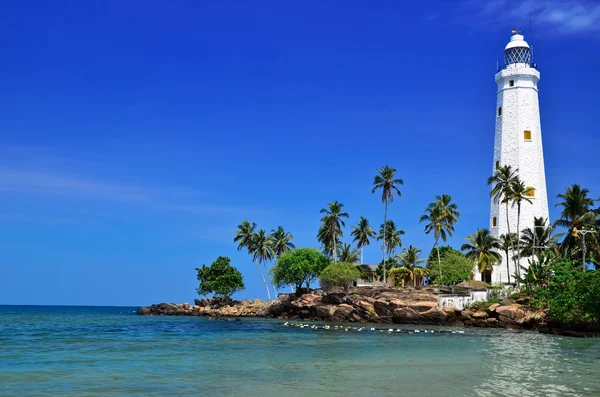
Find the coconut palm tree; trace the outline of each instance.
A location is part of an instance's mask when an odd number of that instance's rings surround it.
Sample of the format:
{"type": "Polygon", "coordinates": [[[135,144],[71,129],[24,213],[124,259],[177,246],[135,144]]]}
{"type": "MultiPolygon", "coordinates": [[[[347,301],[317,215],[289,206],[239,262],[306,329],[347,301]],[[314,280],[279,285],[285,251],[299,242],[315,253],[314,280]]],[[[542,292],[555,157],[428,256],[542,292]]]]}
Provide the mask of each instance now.
{"type": "MultiPolygon", "coordinates": [[[[234,238],[234,242],[238,242],[238,252],[245,248],[247,249],[248,254],[253,255],[255,248],[253,242],[253,237],[257,226],[255,222],[250,223],[249,221],[245,220],[239,225],[234,238]]],[[[254,258],[254,262],[261,277],[265,286],[267,293],[269,301],[270,299],[270,293],[266,279],[258,263],[254,258]]]]}
{"type": "Polygon", "coordinates": [[[411,278],[413,281],[413,285],[416,285],[416,280],[414,271],[420,264],[425,262],[425,260],[418,258],[422,252],[421,250],[411,245],[410,244],[409,248],[405,248],[400,254],[396,254],[395,257],[398,258],[400,264],[410,270],[411,274],[412,274],[411,278]]]}
{"type": "Polygon", "coordinates": [[[370,239],[375,237],[376,235],[375,231],[367,219],[363,217],[359,217],[358,222],[356,226],[352,226],[352,230],[351,235],[354,237],[353,242],[357,242],[357,246],[361,251],[361,256],[360,261],[362,265],[364,256],[364,247],[370,245],[370,239]]]}
{"type": "Polygon", "coordinates": [[[345,243],[341,246],[339,258],[340,262],[347,263],[355,264],[359,262],[360,260],[360,255],[357,249],[352,248],[350,244],[345,243]]]}
{"type": "MultiPolygon", "coordinates": [[[[561,218],[555,221],[555,226],[566,228],[567,232],[561,244],[561,250],[565,253],[570,251],[575,252],[579,247],[578,241],[581,237],[578,231],[585,229],[590,230],[594,229],[597,225],[598,214],[591,209],[594,204],[594,200],[588,196],[589,190],[583,189],[577,184],[573,184],[571,187],[567,188],[565,193],[557,195],[562,201],[556,204],[556,206],[562,206],[561,218]]],[[[591,233],[586,235],[587,242],[590,242],[593,246],[597,241],[598,235],[591,233]]]]}
{"type": "Polygon", "coordinates": [[[418,280],[418,283],[414,283],[423,286],[424,284],[424,278],[430,275],[430,274],[429,270],[423,267],[417,266],[412,271],[414,280],[418,280]]]}
{"type": "Polygon", "coordinates": [[[402,230],[397,230],[394,220],[387,220],[385,228],[383,224],[380,227],[379,236],[378,234],[377,240],[383,240],[383,244],[382,247],[386,248],[386,253],[389,255],[393,254],[396,249],[402,246],[401,236],[406,233],[402,230]]]}
{"type": "MultiPolygon", "coordinates": [[[[398,187],[399,185],[403,185],[403,180],[395,177],[397,170],[387,165],[386,165],[376,170],[378,174],[374,177],[372,193],[374,193],[378,190],[382,190],[382,203],[384,203],[384,219],[383,224],[387,224],[387,217],[388,205],[393,202],[394,196],[394,191],[400,198],[401,193],[398,187]]],[[[386,269],[385,265],[386,255],[386,238],[384,234],[383,239],[383,253],[384,283],[386,283],[386,269]]]]}
{"type": "Polygon", "coordinates": [[[554,228],[547,223],[547,219],[540,217],[534,217],[534,226],[531,228],[522,229],[520,240],[520,257],[531,257],[543,254],[548,251],[556,249],[557,243],[556,241],[557,237],[553,235],[554,228]]]}
{"type": "Polygon", "coordinates": [[[278,228],[271,231],[270,238],[274,252],[277,257],[284,253],[295,249],[295,245],[291,242],[293,238],[293,234],[286,232],[282,226],[278,226],[278,228]]]}
{"type": "MultiPolygon", "coordinates": [[[[504,165],[506,166],[499,167],[492,176],[488,178],[487,184],[493,186],[489,196],[493,198],[495,203],[504,203],[506,206],[506,212],[507,228],[508,234],[511,234],[510,230],[509,213],[509,204],[512,199],[512,187],[514,182],[518,177],[518,169],[513,170],[511,165],[504,165]]],[[[518,241],[512,241],[513,245],[511,247],[514,254],[515,251],[515,244],[518,241]]],[[[518,266],[515,259],[515,268],[518,266]]]]}
{"type": "Polygon", "coordinates": [[[409,269],[405,267],[395,267],[389,270],[389,274],[393,279],[396,287],[400,286],[404,288],[406,279],[413,279],[413,272],[409,269]]]}
{"type": "Polygon", "coordinates": [[[510,283],[510,268],[509,264],[510,264],[509,252],[514,245],[514,240],[517,239],[517,235],[514,233],[510,234],[504,234],[500,235],[499,240],[500,249],[505,252],[507,269],[508,283],[510,283]]]}
{"type": "MultiPolygon", "coordinates": [[[[511,190],[511,197],[513,204],[517,206],[517,240],[515,241],[517,245],[520,241],[520,221],[521,207],[523,202],[527,203],[532,204],[531,198],[530,200],[527,194],[530,194],[529,190],[521,180],[518,177],[512,181],[511,190]]],[[[517,263],[519,264],[516,268],[516,272],[520,277],[520,248],[516,252],[517,258],[517,263]]]]}
{"type": "Polygon", "coordinates": [[[349,214],[343,211],[344,204],[337,202],[339,201],[329,202],[327,208],[321,209],[320,213],[325,215],[321,219],[322,224],[317,235],[318,240],[324,245],[325,251],[332,254],[334,262],[337,262],[338,241],[343,235],[343,231],[342,229],[345,225],[344,218],[349,218],[349,214]]]}
{"type": "Polygon", "coordinates": [[[440,271],[440,278],[442,275],[440,254],[439,251],[439,241],[440,237],[445,242],[449,236],[451,237],[454,231],[454,225],[457,221],[460,215],[456,204],[451,202],[451,195],[443,194],[440,196],[436,196],[436,200],[430,203],[426,209],[425,214],[420,217],[420,222],[428,222],[425,227],[425,233],[428,234],[433,231],[435,241],[433,248],[438,247],[437,251],[438,263],[440,271]]]}
{"type": "MultiPolygon", "coordinates": [[[[269,277],[269,281],[276,297],[277,296],[277,292],[274,287],[267,268],[265,263],[272,260],[275,256],[275,252],[273,248],[273,243],[269,236],[266,233],[264,229],[262,229],[252,235],[251,244],[253,256],[254,259],[257,263],[262,264],[265,272],[269,277]]],[[[270,300],[270,293],[268,293],[269,298],[270,300]]]]}
{"type": "Polygon", "coordinates": [[[493,271],[493,265],[501,263],[502,259],[498,251],[501,248],[498,239],[497,239],[491,235],[489,229],[479,229],[474,233],[466,238],[468,242],[461,246],[461,251],[465,251],[465,256],[472,261],[473,266],[477,268],[481,274],[493,271]]]}

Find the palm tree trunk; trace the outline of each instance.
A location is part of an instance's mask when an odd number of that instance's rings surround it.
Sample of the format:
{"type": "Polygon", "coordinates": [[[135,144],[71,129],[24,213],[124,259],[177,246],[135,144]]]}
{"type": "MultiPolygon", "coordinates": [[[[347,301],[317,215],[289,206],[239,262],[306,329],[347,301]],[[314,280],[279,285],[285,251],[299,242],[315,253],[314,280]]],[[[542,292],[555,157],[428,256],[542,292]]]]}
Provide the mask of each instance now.
{"type": "Polygon", "coordinates": [[[332,249],[333,251],[333,255],[334,263],[338,262],[337,261],[337,251],[336,236],[335,232],[336,228],[335,227],[335,223],[332,223],[332,241],[333,245],[332,249]]]}
{"type": "MultiPolygon", "coordinates": [[[[509,218],[509,214],[508,199],[506,202],[506,209],[507,227],[508,235],[511,236],[510,229],[509,218]]],[[[514,258],[515,251],[514,242],[512,238],[511,239],[511,245],[513,257],[513,261],[515,265],[515,272],[517,272],[517,268],[518,266],[514,258]]],[[[510,270],[509,273],[510,275],[510,270]]]]}
{"type": "Polygon", "coordinates": [[[362,246],[361,249],[361,265],[363,264],[364,254],[364,246],[362,246]]]}
{"type": "Polygon", "coordinates": [[[386,223],[387,217],[388,201],[386,197],[385,204],[384,216],[383,233],[383,265],[384,283],[384,287],[387,283],[386,272],[386,231],[387,227],[386,223]]]}
{"type": "Polygon", "coordinates": [[[520,218],[521,204],[519,201],[517,204],[518,213],[517,222],[517,267],[516,271],[517,275],[521,276],[520,271],[520,252],[519,248],[520,238],[520,218]]]}
{"type": "Polygon", "coordinates": [[[268,297],[268,300],[271,300],[271,297],[269,289],[265,278],[263,273],[260,268],[259,263],[256,261],[254,261],[260,274],[266,289],[268,297]]]}
{"type": "Polygon", "coordinates": [[[507,262],[507,269],[508,283],[510,283],[510,275],[509,262],[510,262],[509,258],[509,254],[508,250],[506,251],[505,251],[507,262]]]}
{"type": "Polygon", "coordinates": [[[440,256],[439,247],[439,241],[440,240],[436,239],[436,244],[435,242],[437,252],[438,262],[440,274],[440,279],[442,276],[441,260],[440,256]]]}
{"type": "Polygon", "coordinates": [[[277,297],[277,292],[273,284],[273,282],[271,276],[270,276],[267,268],[265,263],[263,261],[263,266],[265,270],[265,274],[267,274],[267,279],[268,279],[272,289],[273,289],[274,294],[273,297],[275,300],[277,297]]]}

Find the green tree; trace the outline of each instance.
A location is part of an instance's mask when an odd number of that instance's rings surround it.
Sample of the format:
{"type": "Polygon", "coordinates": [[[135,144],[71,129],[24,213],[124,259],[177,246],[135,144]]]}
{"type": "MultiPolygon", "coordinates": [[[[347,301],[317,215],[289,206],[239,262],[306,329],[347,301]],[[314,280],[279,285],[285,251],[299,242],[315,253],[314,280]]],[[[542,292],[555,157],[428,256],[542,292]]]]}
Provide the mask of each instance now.
{"type": "Polygon", "coordinates": [[[499,253],[497,252],[500,248],[499,240],[491,235],[489,229],[479,229],[474,233],[466,238],[468,242],[461,246],[461,251],[465,251],[465,257],[471,260],[472,267],[477,267],[480,273],[491,272],[493,271],[493,265],[501,263],[502,259],[499,253]]]}
{"type": "Polygon", "coordinates": [[[343,236],[343,232],[342,228],[345,227],[344,218],[349,218],[349,214],[343,211],[344,204],[335,201],[333,202],[329,202],[327,208],[321,209],[320,213],[325,215],[321,219],[322,224],[319,229],[317,237],[319,242],[323,244],[325,252],[332,255],[334,262],[337,261],[338,240],[343,236]]]}
{"type": "Polygon", "coordinates": [[[473,266],[472,262],[463,255],[463,254],[456,250],[452,250],[442,255],[441,264],[443,271],[443,275],[440,277],[436,277],[435,282],[440,285],[452,285],[470,279],[471,277],[473,266]]]}
{"type": "Polygon", "coordinates": [[[245,220],[239,225],[238,224],[238,229],[234,238],[234,242],[238,243],[237,251],[240,251],[245,248],[246,248],[249,255],[253,255],[253,260],[262,279],[266,290],[269,301],[271,298],[270,293],[266,279],[255,256],[254,257],[255,247],[253,242],[253,238],[257,226],[255,222],[250,223],[249,221],[245,220]]]}
{"type": "MultiPolygon", "coordinates": [[[[493,186],[489,196],[492,197],[495,203],[504,203],[506,206],[506,210],[507,230],[509,235],[511,234],[510,230],[509,213],[509,204],[512,199],[512,188],[514,183],[518,178],[518,169],[513,170],[509,164],[498,168],[492,176],[488,178],[487,184],[493,186]]],[[[513,254],[515,251],[515,244],[518,241],[513,241],[512,250],[513,254]]],[[[515,262],[515,267],[517,267],[516,259],[515,262]]]]}
{"type": "MultiPolygon", "coordinates": [[[[511,198],[513,202],[513,206],[516,205],[517,207],[517,238],[515,243],[518,244],[520,241],[520,223],[521,207],[523,202],[527,203],[532,204],[531,200],[528,196],[530,192],[523,182],[518,178],[512,181],[511,192],[511,198]]],[[[516,269],[519,276],[520,276],[520,249],[517,249],[516,253],[517,257],[517,261],[518,265],[516,269]]]]}
{"type": "Polygon", "coordinates": [[[360,260],[359,254],[358,250],[354,249],[349,245],[351,244],[344,243],[341,248],[340,251],[340,262],[350,263],[354,264],[359,262],[360,260]]]}
{"type": "Polygon", "coordinates": [[[394,267],[389,270],[389,276],[393,278],[395,286],[404,288],[406,281],[411,279],[415,276],[412,271],[406,267],[402,266],[403,267],[394,267]]]}
{"type": "Polygon", "coordinates": [[[499,240],[500,249],[505,253],[507,269],[508,283],[510,283],[510,266],[509,253],[511,249],[514,245],[514,240],[515,242],[518,236],[514,233],[510,234],[504,234],[500,235],[499,240]]]}
{"type": "Polygon", "coordinates": [[[319,276],[322,270],[330,264],[330,260],[316,249],[308,248],[299,248],[281,255],[271,270],[274,282],[279,287],[287,285],[294,285],[297,291],[301,290],[303,283],[309,291],[310,287],[310,282],[319,276]]]}
{"type": "Polygon", "coordinates": [[[280,256],[282,254],[291,250],[295,249],[295,245],[292,243],[293,235],[290,233],[285,231],[283,227],[279,226],[276,230],[274,228],[271,232],[271,234],[269,237],[272,243],[273,250],[276,256],[280,256]]]}
{"type": "MultiPolygon", "coordinates": [[[[265,274],[269,275],[269,272],[267,268],[266,263],[271,261],[275,256],[275,252],[273,248],[273,242],[270,237],[266,234],[265,230],[261,229],[253,234],[251,238],[251,247],[254,261],[260,264],[262,264],[265,272],[265,274]]],[[[277,293],[271,279],[269,279],[272,288],[274,293],[274,297],[277,297],[277,293]]],[[[269,291],[267,287],[269,301],[271,299],[269,291]]]]}
{"type": "MultiPolygon", "coordinates": [[[[423,251],[411,245],[410,244],[409,248],[405,248],[401,253],[395,256],[398,260],[401,266],[407,268],[410,273],[410,277],[413,281],[413,285],[417,286],[416,285],[416,279],[415,268],[426,261],[426,260],[418,258],[423,251]]],[[[419,274],[423,272],[418,271],[419,274]]]]}
{"type": "Polygon", "coordinates": [[[379,236],[378,234],[377,240],[384,240],[382,247],[386,249],[387,254],[390,255],[394,253],[396,249],[402,247],[402,241],[401,236],[405,234],[405,232],[396,228],[395,222],[392,220],[387,220],[385,228],[383,224],[380,227],[379,236]]]}
{"type": "MultiPolygon", "coordinates": [[[[388,205],[393,202],[394,196],[394,192],[400,197],[401,193],[398,187],[399,185],[403,185],[403,180],[395,177],[397,170],[387,165],[386,165],[381,168],[376,170],[378,174],[374,177],[372,193],[374,193],[378,190],[382,190],[382,203],[384,203],[384,219],[383,224],[387,224],[387,217],[388,205]]],[[[383,275],[384,283],[386,283],[386,267],[385,263],[386,259],[386,244],[387,240],[385,234],[383,237],[383,275]]]]}
{"type": "Polygon", "coordinates": [[[360,217],[356,226],[352,226],[352,230],[351,235],[354,237],[353,242],[357,242],[357,246],[361,251],[361,257],[360,259],[362,265],[364,256],[364,247],[370,245],[370,239],[375,237],[376,235],[375,231],[366,218],[360,217]]]}
{"type": "Polygon", "coordinates": [[[198,294],[202,295],[213,294],[217,296],[223,296],[226,300],[230,300],[231,296],[235,293],[245,288],[242,275],[236,268],[230,265],[230,258],[220,256],[209,266],[204,265],[200,268],[196,268],[198,281],[201,281],[197,290],[198,294]]]}
{"type": "Polygon", "coordinates": [[[361,271],[354,265],[350,263],[341,262],[339,263],[333,263],[327,266],[321,273],[319,277],[323,290],[330,290],[333,288],[343,288],[344,292],[347,294],[352,283],[356,280],[361,277],[361,271]]]}
{"type": "MultiPolygon", "coordinates": [[[[430,203],[426,209],[425,214],[420,217],[420,222],[428,222],[425,227],[425,233],[428,234],[433,231],[435,241],[433,248],[438,247],[440,237],[446,243],[448,236],[452,237],[454,230],[454,226],[458,220],[459,214],[457,205],[455,203],[451,203],[451,196],[444,194],[440,196],[436,196],[436,200],[430,203]]],[[[440,276],[442,275],[441,263],[441,259],[438,248],[438,261],[440,276]]]]}
{"type": "Polygon", "coordinates": [[[521,257],[530,257],[555,251],[557,246],[556,236],[553,235],[554,228],[550,225],[548,225],[547,219],[540,217],[534,217],[534,226],[529,228],[523,229],[520,240],[521,257]]]}

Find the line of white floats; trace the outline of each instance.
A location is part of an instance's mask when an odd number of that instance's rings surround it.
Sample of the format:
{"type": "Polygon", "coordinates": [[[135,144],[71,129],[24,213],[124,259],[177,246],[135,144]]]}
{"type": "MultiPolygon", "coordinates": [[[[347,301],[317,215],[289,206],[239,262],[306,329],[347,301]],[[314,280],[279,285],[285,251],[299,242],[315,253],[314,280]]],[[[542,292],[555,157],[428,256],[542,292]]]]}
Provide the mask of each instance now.
{"type": "Polygon", "coordinates": [[[364,331],[369,332],[406,333],[410,334],[417,333],[441,333],[464,334],[464,331],[458,330],[454,331],[446,330],[417,330],[386,328],[364,327],[355,327],[339,325],[321,325],[298,323],[285,322],[282,326],[296,327],[302,329],[306,328],[311,329],[336,330],[348,332],[349,331],[355,331],[360,332],[364,331]]]}

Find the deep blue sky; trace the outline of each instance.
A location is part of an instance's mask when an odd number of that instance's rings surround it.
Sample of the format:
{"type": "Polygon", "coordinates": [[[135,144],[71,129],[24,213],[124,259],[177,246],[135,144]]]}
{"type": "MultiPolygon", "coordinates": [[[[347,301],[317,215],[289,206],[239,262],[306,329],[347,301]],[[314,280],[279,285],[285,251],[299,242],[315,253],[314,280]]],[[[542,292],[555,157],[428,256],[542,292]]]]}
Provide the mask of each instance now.
{"type": "MultiPolygon", "coordinates": [[[[13,1],[0,4],[0,46],[2,53],[0,115],[0,304],[59,304],[138,305],[162,301],[192,301],[196,292],[195,267],[210,263],[219,255],[229,256],[245,276],[247,288],[239,297],[266,297],[250,257],[238,251],[232,241],[238,223],[246,218],[269,230],[281,225],[294,234],[296,246],[315,246],[320,211],[329,201],[340,200],[351,216],[348,226],[364,215],[378,226],[384,214],[379,195],[370,194],[375,168],[389,163],[405,181],[402,197],[394,201],[389,214],[406,232],[403,242],[429,251],[433,242],[417,219],[436,194],[449,193],[458,204],[462,215],[450,244],[458,247],[477,227],[488,227],[489,189],[485,182],[492,169],[496,87],[493,76],[512,28],[521,28],[529,40],[527,12],[533,10],[535,56],[541,72],[540,97],[548,189],[553,220],[557,215],[555,196],[572,183],[580,183],[600,196],[598,108],[600,57],[600,4],[592,1],[523,1],[518,9],[512,1],[413,2],[281,1],[13,1]]],[[[377,262],[381,253],[375,244],[365,250],[366,261],[377,262]]]]}

